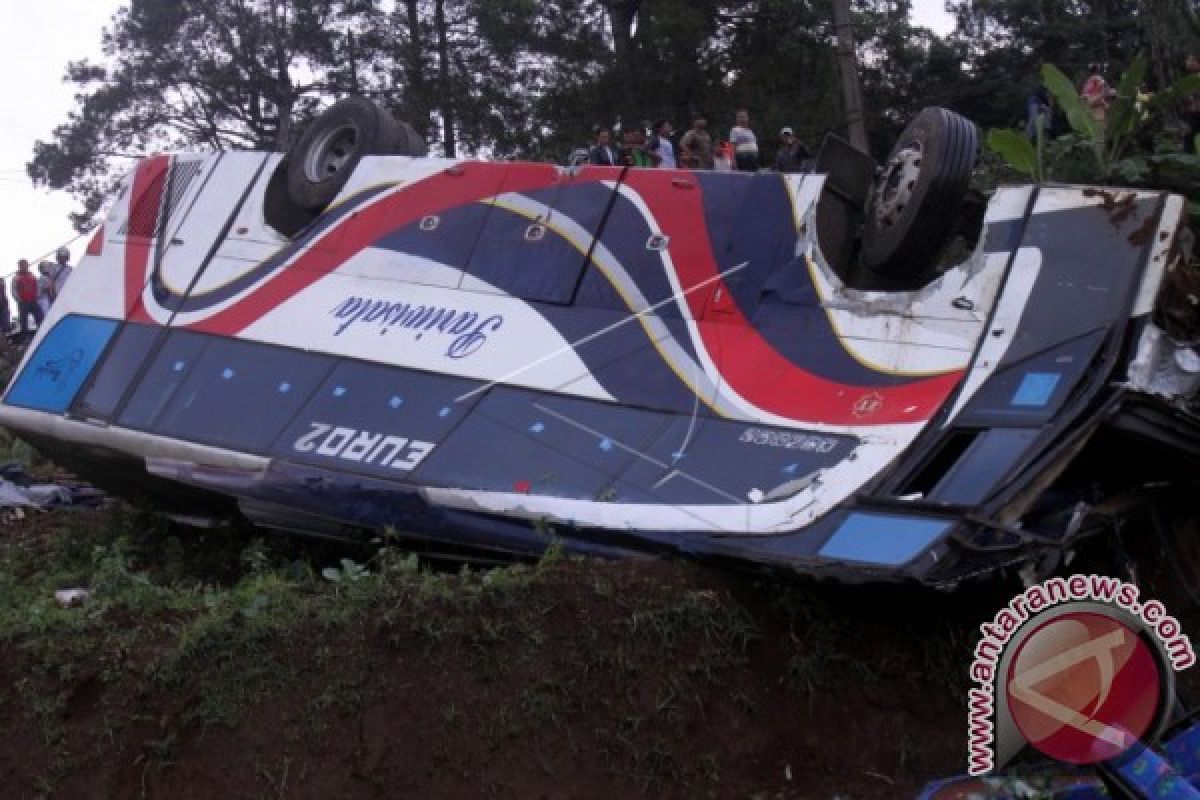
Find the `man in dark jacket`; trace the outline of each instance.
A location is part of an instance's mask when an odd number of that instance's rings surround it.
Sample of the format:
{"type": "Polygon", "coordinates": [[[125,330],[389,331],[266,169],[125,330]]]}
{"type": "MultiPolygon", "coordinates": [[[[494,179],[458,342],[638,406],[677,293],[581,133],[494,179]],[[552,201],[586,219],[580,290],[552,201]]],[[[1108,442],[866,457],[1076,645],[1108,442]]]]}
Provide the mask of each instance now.
{"type": "Polygon", "coordinates": [[[811,167],[812,157],[808,149],[795,135],[791,127],[783,127],[780,133],[781,143],[776,155],[775,169],[780,172],[791,173],[806,171],[811,167]]]}
{"type": "Polygon", "coordinates": [[[596,135],[596,144],[589,152],[589,163],[593,165],[606,166],[616,166],[620,163],[617,151],[611,144],[611,132],[607,129],[600,129],[596,135]]]}
{"type": "Polygon", "coordinates": [[[0,279],[0,336],[6,336],[11,330],[12,324],[11,315],[6,284],[0,279]]]}
{"type": "MultiPolygon", "coordinates": [[[[1195,92],[1184,100],[1183,117],[1188,126],[1187,140],[1185,144],[1185,152],[1189,151],[1196,154],[1200,154],[1200,92],[1195,92]]],[[[1186,58],[1185,69],[1189,75],[1200,75],[1200,53],[1192,53],[1186,58]]]]}

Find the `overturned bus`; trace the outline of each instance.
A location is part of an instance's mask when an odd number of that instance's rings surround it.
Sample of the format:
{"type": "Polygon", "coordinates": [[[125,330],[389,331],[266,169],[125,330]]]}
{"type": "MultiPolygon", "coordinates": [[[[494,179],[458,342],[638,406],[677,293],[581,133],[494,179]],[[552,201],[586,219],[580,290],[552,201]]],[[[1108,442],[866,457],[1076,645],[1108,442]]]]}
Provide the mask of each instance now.
{"type": "Polygon", "coordinates": [[[830,139],[813,174],[729,173],[426,158],[421,140],[368,101],[351,97],[325,111],[289,153],[176,154],[146,158],[131,173],[2,398],[0,422],[78,474],[118,491],[147,496],[178,514],[234,515],[298,533],[358,537],[389,529],[433,552],[530,557],[558,538],[570,550],[612,555],[659,552],[854,581],[914,581],[943,587],[1006,567],[1050,571],[1080,538],[1097,532],[1095,505],[1135,484],[1176,474],[1200,457],[1195,398],[1200,359],[1191,344],[1192,304],[1183,198],[1163,192],[1062,186],[1008,186],[983,200],[967,188],[979,141],[974,125],[941,108],[922,111],[882,166],[830,139]]]}

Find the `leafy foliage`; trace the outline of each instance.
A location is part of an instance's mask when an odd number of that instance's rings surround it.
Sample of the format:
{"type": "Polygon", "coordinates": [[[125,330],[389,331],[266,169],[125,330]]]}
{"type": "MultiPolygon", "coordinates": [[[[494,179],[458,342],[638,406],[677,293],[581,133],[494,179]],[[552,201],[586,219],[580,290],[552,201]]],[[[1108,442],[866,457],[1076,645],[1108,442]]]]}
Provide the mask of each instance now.
{"type": "Polygon", "coordinates": [[[1200,157],[1180,150],[1184,143],[1167,136],[1153,136],[1162,123],[1153,111],[1167,108],[1200,87],[1200,76],[1187,76],[1154,97],[1139,95],[1148,62],[1139,55],[1122,75],[1113,101],[1102,124],[1089,110],[1074,86],[1056,66],[1049,64],[1042,69],[1043,82],[1063,112],[1072,130],[1050,142],[1031,142],[1022,134],[1010,129],[993,129],[987,137],[988,146],[1005,160],[1010,167],[1040,182],[1051,178],[1068,181],[1130,185],[1150,185],[1195,194],[1200,183],[1200,157]]]}
{"type": "MultiPolygon", "coordinates": [[[[104,60],[70,64],[64,80],[77,87],[78,105],[48,138],[37,143],[27,170],[36,184],[71,190],[83,204],[75,223],[84,227],[131,158],[166,149],[286,148],[317,108],[349,92],[375,97],[449,155],[465,153],[562,161],[600,126],[637,126],[663,117],[682,130],[696,113],[707,114],[714,135],[725,135],[736,107],[748,106],[767,163],[773,154],[773,132],[787,125],[815,149],[824,133],[844,127],[829,0],[361,0],[136,0],[116,14],[104,36],[104,60]]],[[[1144,73],[1127,73],[1130,98],[1142,80],[1158,91],[1180,78],[1184,56],[1197,46],[1187,26],[1192,0],[950,0],[957,30],[945,39],[910,24],[911,0],[852,0],[870,148],[882,157],[911,116],[928,104],[951,108],[986,126],[1008,127],[1023,117],[1024,99],[1037,84],[1039,64],[1056,63],[1056,94],[1065,97],[1094,61],[1114,72],[1146,51],[1144,73]]],[[[1069,149],[1065,161],[1079,160],[1087,147],[1103,147],[1093,157],[1127,171],[1117,136],[1100,145],[1085,109],[1062,105],[1079,138],[1046,146],[1069,149]]],[[[1119,100],[1115,133],[1140,124],[1119,100]]]]}
{"type": "Polygon", "coordinates": [[[1030,176],[1037,182],[1044,180],[1038,148],[1023,134],[1011,129],[994,129],[988,132],[986,140],[987,146],[1002,157],[1013,169],[1030,176]]]}

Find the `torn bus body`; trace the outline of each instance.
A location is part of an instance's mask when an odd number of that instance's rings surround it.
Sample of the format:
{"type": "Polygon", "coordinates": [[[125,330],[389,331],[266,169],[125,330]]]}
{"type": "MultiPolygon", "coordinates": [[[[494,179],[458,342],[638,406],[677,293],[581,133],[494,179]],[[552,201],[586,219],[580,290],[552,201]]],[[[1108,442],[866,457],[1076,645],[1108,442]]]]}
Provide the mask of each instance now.
{"type": "Polygon", "coordinates": [[[554,534],[571,549],[608,554],[660,551],[848,580],[911,580],[944,587],[1006,566],[1048,565],[1086,531],[1087,504],[1095,501],[1094,448],[1116,448],[1164,468],[1200,457],[1195,398],[1200,358],[1172,327],[1182,300],[1184,200],[1167,193],[1058,186],[1000,188],[987,204],[975,246],[938,266],[911,266],[912,241],[875,258],[876,280],[864,280],[838,251],[865,208],[864,254],[905,220],[907,200],[934,214],[936,184],[921,198],[915,146],[931,163],[937,136],[901,146],[871,191],[833,170],[811,175],[749,174],[462,161],[361,151],[351,162],[323,161],[338,129],[303,152],[159,156],[135,169],[3,397],[0,423],[97,484],[154,493],[180,513],[229,513],[297,532],[342,536],[392,529],[432,547],[516,556],[539,553],[554,534]],[[307,197],[331,179],[337,190],[307,197]]]}

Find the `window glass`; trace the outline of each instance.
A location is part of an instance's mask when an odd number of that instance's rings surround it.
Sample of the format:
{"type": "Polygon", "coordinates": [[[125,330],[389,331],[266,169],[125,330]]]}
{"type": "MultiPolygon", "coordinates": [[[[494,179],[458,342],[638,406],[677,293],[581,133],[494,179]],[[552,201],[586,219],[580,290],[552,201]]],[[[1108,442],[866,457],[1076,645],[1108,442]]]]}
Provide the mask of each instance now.
{"type": "Polygon", "coordinates": [[[149,428],[160,412],[186,378],[207,344],[208,339],[202,335],[181,331],[171,332],[119,417],[119,425],[142,429],[149,428]]]}
{"type": "Polygon", "coordinates": [[[8,404],[57,413],[65,411],[71,404],[80,388],[87,379],[117,326],[114,320],[72,315],[68,315],[56,323],[40,342],[35,352],[28,359],[5,399],[8,404]]]}
{"type": "Polygon", "coordinates": [[[163,407],[151,426],[153,431],[176,437],[251,452],[263,452],[304,404],[332,366],[333,359],[280,347],[213,337],[188,371],[187,376],[163,407]]]}
{"type": "MultiPolygon", "coordinates": [[[[419,372],[412,370],[349,361],[339,364],[277,442],[273,451],[282,457],[338,468],[372,473],[391,478],[404,478],[424,460],[454,428],[467,417],[478,401],[479,395],[471,393],[480,386],[479,382],[419,372]]],[[[483,449],[489,445],[481,440],[476,446],[483,449]]]]}
{"type": "Polygon", "coordinates": [[[161,329],[149,326],[126,323],[122,327],[115,341],[101,364],[94,373],[90,384],[76,405],[75,414],[85,417],[107,419],[115,412],[122,397],[148,356],[161,329]]]}

